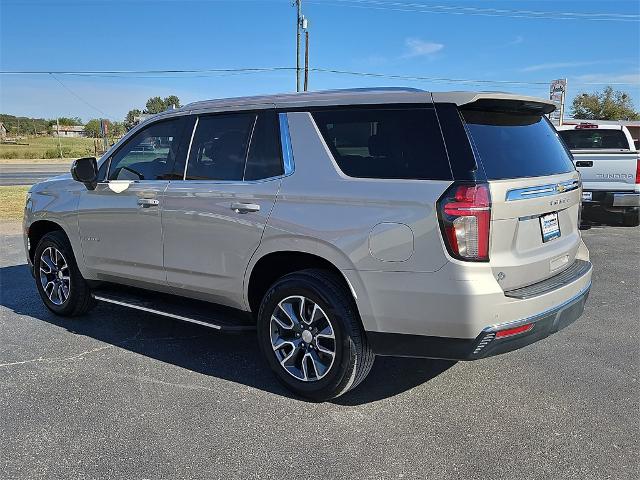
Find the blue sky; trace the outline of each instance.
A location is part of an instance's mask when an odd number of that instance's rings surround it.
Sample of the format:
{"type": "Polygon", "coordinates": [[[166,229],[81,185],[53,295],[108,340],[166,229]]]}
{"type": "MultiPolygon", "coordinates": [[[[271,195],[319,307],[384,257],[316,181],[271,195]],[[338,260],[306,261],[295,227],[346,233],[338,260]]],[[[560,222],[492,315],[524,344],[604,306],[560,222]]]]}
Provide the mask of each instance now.
{"type": "MultiPolygon", "coordinates": [[[[570,98],[579,92],[601,89],[601,83],[614,82],[632,95],[636,108],[640,108],[640,1],[617,1],[317,0],[303,0],[303,10],[310,23],[311,66],[326,69],[436,78],[531,82],[522,84],[440,82],[368,77],[312,72],[309,89],[343,88],[386,85],[409,86],[431,90],[500,90],[547,97],[549,80],[568,77],[570,98]],[[596,20],[595,14],[608,13],[613,21],[596,20]]],[[[257,67],[291,67],[295,65],[295,11],[290,0],[251,1],[183,0],[0,0],[0,67],[1,71],[34,70],[52,71],[202,69],[257,67]]],[[[0,75],[0,112],[40,117],[77,116],[86,119],[104,116],[120,121],[131,107],[143,107],[148,96],[177,94],[183,103],[210,98],[291,91],[295,89],[295,72],[280,71],[255,74],[220,74],[176,75],[139,74],[126,76],[30,75],[0,75]]]]}

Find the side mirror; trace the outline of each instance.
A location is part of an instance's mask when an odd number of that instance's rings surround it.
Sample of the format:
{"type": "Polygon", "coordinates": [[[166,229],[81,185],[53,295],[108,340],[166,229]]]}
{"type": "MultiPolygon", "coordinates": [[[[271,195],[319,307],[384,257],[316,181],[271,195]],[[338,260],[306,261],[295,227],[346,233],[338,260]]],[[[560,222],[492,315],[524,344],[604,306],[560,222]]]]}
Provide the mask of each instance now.
{"type": "Polygon", "coordinates": [[[88,190],[96,189],[98,172],[97,161],[95,157],[87,157],[85,158],[81,158],[74,161],[71,168],[71,173],[74,180],[84,183],[88,190]]]}

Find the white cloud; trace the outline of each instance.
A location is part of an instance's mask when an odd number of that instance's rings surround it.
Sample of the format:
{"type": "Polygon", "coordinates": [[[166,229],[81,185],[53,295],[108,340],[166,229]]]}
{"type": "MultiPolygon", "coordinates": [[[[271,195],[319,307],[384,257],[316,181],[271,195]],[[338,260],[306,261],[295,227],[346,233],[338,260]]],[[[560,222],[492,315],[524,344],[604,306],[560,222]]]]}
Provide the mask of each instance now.
{"type": "Polygon", "coordinates": [[[577,67],[595,65],[601,63],[592,61],[587,62],[581,61],[583,62],[562,62],[546,63],[528,66],[519,70],[522,72],[534,72],[544,70],[548,70],[562,68],[573,68],[577,67]]]}
{"type": "Polygon", "coordinates": [[[587,83],[628,84],[635,85],[636,87],[640,85],[640,72],[633,73],[614,74],[604,73],[598,73],[586,74],[574,77],[573,80],[579,83],[587,83]]]}
{"type": "Polygon", "coordinates": [[[408,38],[405,40],[405,44],[408,50],[403,56],[404,58],[408,58],[424,56],[431,56],[436,53],[440,51],[444,48],[444,44],[432,42],[424,41],[420,39],[416,38],[408,38]]]}

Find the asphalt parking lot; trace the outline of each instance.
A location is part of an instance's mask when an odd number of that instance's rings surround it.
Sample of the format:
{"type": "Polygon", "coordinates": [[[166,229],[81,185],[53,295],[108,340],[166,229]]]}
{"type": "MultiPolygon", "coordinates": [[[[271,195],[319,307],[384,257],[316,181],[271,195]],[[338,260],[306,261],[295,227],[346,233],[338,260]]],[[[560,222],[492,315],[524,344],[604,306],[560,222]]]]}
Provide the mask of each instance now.
{"type": "Polygon", "coordinates": [[[543,341],[509,354],[471,363],[385,358],[378,358],[370,377],[356,390],[332,403],[312,404],[292,397],[277,383],[259,357],[255,335],[223,336],[202,328],[103,304],[78,321],[55,317],[41,304],[24,261],[21,236],[2,236],[0,272],[0,477],[8,479],[73,478],[181,479],[186,478],[267,478],[592,479],[638,479],[639,437],[639,294],[640,228],[596,227],[583,233],[595,266],[592,290],[584,316],[568,328],[543,341]]]}

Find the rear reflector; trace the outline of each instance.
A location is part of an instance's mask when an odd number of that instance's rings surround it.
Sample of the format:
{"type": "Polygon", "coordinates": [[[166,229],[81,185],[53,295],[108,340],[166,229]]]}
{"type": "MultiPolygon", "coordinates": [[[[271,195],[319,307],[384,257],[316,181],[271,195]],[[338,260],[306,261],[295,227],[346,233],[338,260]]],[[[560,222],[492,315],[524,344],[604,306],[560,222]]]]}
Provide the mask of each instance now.
{"type": "Polygon", "coordinates": [[[489,260],[489,239],[491,206],[489,188],[487,184],[472,184],[458,185],[454,184],[443,195],[438,203],[438,212],[440,219],[443,236],[449,253],[454,257],[462,260],[485,261],[489,260]]]}
{"type": "Polygon", "coordinates": [[[527,324],[516,327],[503,330],[496,332],[496,339],[509,337],[527,332],[529,332],[534,326],[533,322],[532,324],[527,324]]]}

